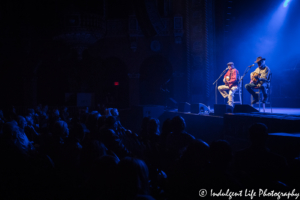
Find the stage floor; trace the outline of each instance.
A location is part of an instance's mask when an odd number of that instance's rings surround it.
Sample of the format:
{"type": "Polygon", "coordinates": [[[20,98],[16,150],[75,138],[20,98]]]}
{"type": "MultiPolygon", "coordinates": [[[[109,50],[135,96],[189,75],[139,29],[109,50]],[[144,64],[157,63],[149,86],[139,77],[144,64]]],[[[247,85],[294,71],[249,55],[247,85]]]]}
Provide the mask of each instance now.
{"type": "MultiPolygon", "coordinates": [[[[296,115],[300,115],[300,108],[288,108],[278,107],[274,107],[276,108],[272,108],[272,113],[275,114],[281,114],[296,115]]],[[[271,109],[268,107],[266,107],[265,112],[267,113],[271,113],[271,109]]],[[[263,112],[263,110],[261,107],[260,112],[263,112]]],[[[256,108],[258,111],[258,107],[253,107],[256,108]]]]}
{"type": "MultiPolygon", "coordinates": [[[[272,113],[275,114],[281,114],[296,115],[300,115],[300,108],[279,108],[275,107],[277,108],[272,108],[272,113]]],[[[271,113],[271,109],[269,107],[265,109],[266,113],[271,113]]],[[[262,108],[261,111],[262,113],[262,108]]]]}
{"type": "MultiPolygon", "coordinates": [[[[300,108],[289,108],[277,107],[273,107],[272,110],[272,114],[281,114],[296,115],[300,115],[300,108]]],[[[271,113],[271,110],[268,106],[265,110],[266,113],[271,113]]],[[[172,110],[167,110],[170,112],[178,112],[177,108],[172,110]]],[[[214,110],[212,107],[211,110],[212,114],[214,111],[214,110]]],[[[260,112],[263,113],[263,109],[261,108],[260,112]]],[[[190,113],[191,114],[195,114],[193,113],[187,112],[186,114],[190,113]]],[[[258,111],[258,107],[253,107],[256,108],[258,111]]]]}

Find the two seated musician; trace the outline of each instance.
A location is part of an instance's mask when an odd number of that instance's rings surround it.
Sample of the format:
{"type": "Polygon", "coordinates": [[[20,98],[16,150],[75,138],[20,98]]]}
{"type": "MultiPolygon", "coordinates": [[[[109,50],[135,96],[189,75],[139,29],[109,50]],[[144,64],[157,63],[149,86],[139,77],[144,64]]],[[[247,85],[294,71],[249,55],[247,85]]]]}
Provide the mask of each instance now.
{"type": "Polygon", "coordinates": [[[238,88],[238,85],[239,73],[237,69],[235,69],[234,64],[233,62],[229,62],[227,65],[229,70],[227,72],[224,76],[223,83],[224,81],[225,85],[220,85],[218,88],[219,91],[224,98],[227,98],[228,96],[228,100],[227,104],[231,106],[233,106],[233,98],[234,94],[238,88]],[[227,90],[229,90],[229,93],[227,93],[227,90]]]}
{"type": "Polygon", "coordinates": [[[254,100],[250,103],[253,104],[254,104],[258,102],[259,101],[258,96],[253,90],[253,88],[256,88],[261,89],[261,90],[263,94],[263,98],[262,103],[265,103],[267,99],[266,86],[267,88],[267,81],[270,73],[270,69],[267,65],[266,67],[265,60],[267,59],[260,57],[258,57],[255,62],[258,66],[255,70],[255,71],[250,74],[250,79],[251,79],[250,83],[245,85],[245,87],[250,94],[252,95],[254,100]]]}

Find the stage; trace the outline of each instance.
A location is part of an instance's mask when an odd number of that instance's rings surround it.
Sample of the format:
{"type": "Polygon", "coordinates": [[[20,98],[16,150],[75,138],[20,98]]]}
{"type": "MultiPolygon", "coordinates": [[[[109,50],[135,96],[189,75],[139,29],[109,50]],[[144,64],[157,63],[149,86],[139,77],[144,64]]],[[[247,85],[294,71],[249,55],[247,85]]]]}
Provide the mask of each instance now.
{"type": "Polygon", "coordinates": [[[209,114],[195,114],[187,112],[178,112],[175,110],[165,112],[159,119],[164,120],[167,116],[170,118],[179,115],[185,118],[187,126],[186,130],[198,139],[202,139],[208,143],[220,139],[227,140],[231,145],[234,152],[250,145],[248,138],[248,128],[254,123],[263,123],[268,126],[269,136],[267,145],[272,151],[284,156],[290,161],[295,157],[299,156],[300,150],[300,108],[286,108],[278,107],[276,108],[272,108],[272,114],[270,108],[266,108],[265,112],[239,113],[226,113],[222,116],[215,116],[213,108],[209,114]]]}
{"type": "MultiPolygon", "coordinates": [[[[300,117],[300,108],[288,108],[278,107],[274,107],[276,108],[272,108],[272,113],[275,114],[280,114],[295,115],[299,115],[300,117]]],[[[266,107],[265,112],[266,113],[271,113],[271,109],[268,107],[266,107]]],[[[211,109],[212,112],[215,112],[213,111],[215,110],[211,109]]],[[[263,113],[262,111],[262,107],[261,109],[261,113],[263,113]]],[[[254,108],[258,109],[257,107],[254,108]]]]}
{"type": "MultiPolygon", "coordinates": [[[[158,118],[161,124],[161,126],[166,119],[171,119],[178,115],[182,116],[186,122],[186,131],[195,136],[196,139],[201,139],[205,141],[209,144],[215,140],[224,139],[228,141],[231,145],[234,152],[250,145],[248,138],[248,133],[247,131],[250,125],[254,123],[262,123],[267,124],[270,135],[268,143],[268,146],[271,150],[291,159],[294,157],[299,155],[300,149],[300,135],[296,133],[300,133],[300,108],[288,108],[278,107],[272,108],[272,114],[270,108],[266,108],[266,112],[238,113],[226,113],[222,116],[216,116],[213,109],[210,110],[210,113],[198,114],[187,112],[180,112],[176,109],[170,110],[164,110],[164,107],[160,106],[141,106],[138,108],[144,112],[134,112],[136,115],[129,117],[123,117],[124,121],[131,118],[135,123],[131,129],[138,133],[140,129],[142,118],[148,116],[158,118]]],[[[125,121],[124,126],[130,128],[125,121]]]]}

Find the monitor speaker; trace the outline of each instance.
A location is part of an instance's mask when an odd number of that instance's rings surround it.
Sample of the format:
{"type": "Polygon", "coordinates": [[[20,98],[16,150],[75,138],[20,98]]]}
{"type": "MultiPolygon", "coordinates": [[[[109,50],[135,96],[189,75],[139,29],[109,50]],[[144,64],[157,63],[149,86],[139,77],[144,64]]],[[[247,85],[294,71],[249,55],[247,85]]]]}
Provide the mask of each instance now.
{"type": "Polygon", "coordinates": [[[258,110],[249,105],[237,105],[239,104],[235,105],[233,112],[236,113],[246,113],[259,112],[258,110]]]}
{"type": "Polygon", "coordinates": [[[180,102],[178,105],[178,112],[190,112],[190,104],[186,102],[180,102]]]}
{"type": "Polygon", "coordinates": [[[197,103],[195,104],[191,104],[191,113],[198,113],[196,114],[201,113],[208,113],[210,112],[208,107],[205,105],[201,103],[197,103]]]}
{"type": "Polygon", "coordinates": [[[233,113],[233,107],[225,104],[214,104],[214,115],[221,116],[222,116],[226,113],[233,113]]]}

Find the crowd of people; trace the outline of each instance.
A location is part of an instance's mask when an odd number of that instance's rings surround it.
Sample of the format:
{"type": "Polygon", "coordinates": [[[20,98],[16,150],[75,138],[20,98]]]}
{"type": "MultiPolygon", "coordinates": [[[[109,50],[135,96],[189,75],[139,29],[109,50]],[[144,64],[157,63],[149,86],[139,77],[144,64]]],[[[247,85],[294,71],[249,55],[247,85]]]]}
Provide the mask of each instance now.
{"type": "Polygon", "coordinates": [[[260,123],[253,124],[249,129],[250,146],[237,152],[233,152],[229,143],[221,139],[208,144],[200,138],[196,138],[185,131],[186,125],[183,117],[177,116],[161,123],[158,119],[146,117],[142,121],[140,133],[135,133],[121,125],[118,110],[114,108],[101,110],[69,113],[67,107],[61,110],[57,109],[49,110],[47,106],[38,106],[34,109],[29,109],[24,116],[19,115],[14,107],[3,108],[0,112],[0,154],[1,158],[0,181],[0,195],[2,199],[101,199],[105,200],[114,199],[155,199],[159,200],[180,199],[199,199],[199,190],[203,189],[216,191],[229,189],[237,192],[244,189],[276,189],[283,192],[300,186],[298,180],[300,163],[298,159],[288,164],[285,158],[269,151],[266,145],[268,134],[267,127],[260,123]]]}

